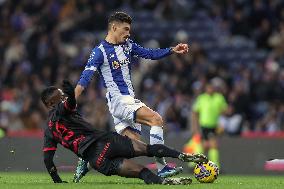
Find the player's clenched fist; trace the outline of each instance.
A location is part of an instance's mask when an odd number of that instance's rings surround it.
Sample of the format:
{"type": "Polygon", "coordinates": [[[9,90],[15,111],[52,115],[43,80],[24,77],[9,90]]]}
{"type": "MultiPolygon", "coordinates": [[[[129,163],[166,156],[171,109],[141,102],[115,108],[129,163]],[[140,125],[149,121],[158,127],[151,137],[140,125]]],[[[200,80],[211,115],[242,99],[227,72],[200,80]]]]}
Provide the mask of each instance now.
{"type": "Polygon", "coordinates": [[[184,54],[188,52],[189,50],[188,44],[183,44],[181,43],[172,48],[172,51],[179,54],[184,54]]]}

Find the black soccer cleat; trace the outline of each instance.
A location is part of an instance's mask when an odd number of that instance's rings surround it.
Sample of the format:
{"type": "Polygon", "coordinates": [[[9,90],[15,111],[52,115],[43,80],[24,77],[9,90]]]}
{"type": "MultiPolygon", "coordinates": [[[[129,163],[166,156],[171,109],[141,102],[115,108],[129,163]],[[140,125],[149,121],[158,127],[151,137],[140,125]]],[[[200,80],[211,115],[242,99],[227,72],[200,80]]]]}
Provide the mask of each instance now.
{"type": "Polygon", "coordinates": [[[200,164],[201,163],[206,163],[208,162],[208,158],[205,155],[201,154],[191,154],[181,153],[178,158],[179,159],[182,161],[187,162],[192,162],[200,164]]]}

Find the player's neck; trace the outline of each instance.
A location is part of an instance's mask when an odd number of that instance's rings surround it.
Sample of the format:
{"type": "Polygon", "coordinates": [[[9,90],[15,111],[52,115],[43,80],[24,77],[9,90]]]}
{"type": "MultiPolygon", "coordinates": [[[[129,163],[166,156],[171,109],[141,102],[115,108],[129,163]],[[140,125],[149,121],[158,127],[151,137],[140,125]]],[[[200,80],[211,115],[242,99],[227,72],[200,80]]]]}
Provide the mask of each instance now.
{"type": "Polygon", "coordinates": [[[108,43],[114,44],[118,44],[118,42],[114,37],[109,34],[108,33],[105,39],[108,43]]]}

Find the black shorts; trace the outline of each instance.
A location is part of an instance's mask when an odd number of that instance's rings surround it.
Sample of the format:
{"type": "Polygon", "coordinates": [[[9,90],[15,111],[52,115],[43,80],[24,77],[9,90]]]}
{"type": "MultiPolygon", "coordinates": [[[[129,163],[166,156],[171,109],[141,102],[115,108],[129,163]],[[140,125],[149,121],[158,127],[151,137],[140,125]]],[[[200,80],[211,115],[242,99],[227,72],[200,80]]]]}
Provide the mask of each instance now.
{"type": "Polygon", "coordinates": [[[216,128],[207,128],[201,127],[202,135],[202,139],[205,140],[209,140],[209,138],[216,137],[217,133],[216,132],[216,128]]]}
{"type": "Polygon", "coordinates": [[[108,134],[99,139],[88,147],[85,151],[84,154],[84,159],[88,161],[92,167],[101,173],[105,175],[116,175],[120,166],[125,158],[133,158],[135,153],[131,139],[126,136],[122,136],[116,133],[112,132],[108,134]]]}

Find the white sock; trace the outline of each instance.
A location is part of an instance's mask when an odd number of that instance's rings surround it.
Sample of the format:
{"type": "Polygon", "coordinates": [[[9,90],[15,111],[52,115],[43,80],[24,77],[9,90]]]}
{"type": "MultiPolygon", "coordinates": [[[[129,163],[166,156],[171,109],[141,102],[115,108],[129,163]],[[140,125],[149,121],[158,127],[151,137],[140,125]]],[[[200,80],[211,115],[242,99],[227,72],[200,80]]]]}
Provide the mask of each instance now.
{"type": "MultiPolygon", "coordinates": [[[[150,130],[150,142],[151,146],[153,144],[164,144],[163,133],[163,128],[160,126],[152,126],[150,130]]],[[[161,158],[155,157],[156,164],[159,172],[161,170],[166,166],[166,163],[165,158],[161,158]]]]}

